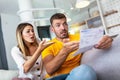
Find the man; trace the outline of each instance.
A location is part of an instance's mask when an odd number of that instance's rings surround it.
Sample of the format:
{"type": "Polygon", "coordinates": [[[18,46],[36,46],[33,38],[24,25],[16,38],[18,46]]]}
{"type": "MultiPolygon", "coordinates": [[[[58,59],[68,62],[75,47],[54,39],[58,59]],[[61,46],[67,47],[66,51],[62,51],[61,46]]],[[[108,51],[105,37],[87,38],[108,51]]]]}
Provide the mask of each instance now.
{"type": "MultiPolygon", "coordinates": [[[[46,70],[48,74],[48,78],[50,77],[61,76],[65,78],[67,78],[71,70],[72,70],[76,67],[80,65],[80,60],[82,55],[80,54],[76,56],[71,55],[79,48],[79,41],[80,36],[78,35],[70,35],[68,32],[68,26],[66,18],[64,14],[60,13],[57,13],[53,15],[50,20],[51,24],[51,28],[54,33],[55,33],[56,37],[56,38],[50,41],[55,42],[54,44],[45,49],[42,53],[42,57],[46,70]]],[[[106,49],[110,47],[112,43],[112,38],[111,38],[108,36],[103,36],[99,42],[95,47],[99,49],[106,49]]],[[[52,79],[50,80],[54,80],[56,79],[52,79]]],[[[79,74],[79,69],[78,72],[79,74]]],[[[63,79],[58,79],[61,80],[63,79]]],[[[81,74],[80,76],[82,76],[81,74]]]]}

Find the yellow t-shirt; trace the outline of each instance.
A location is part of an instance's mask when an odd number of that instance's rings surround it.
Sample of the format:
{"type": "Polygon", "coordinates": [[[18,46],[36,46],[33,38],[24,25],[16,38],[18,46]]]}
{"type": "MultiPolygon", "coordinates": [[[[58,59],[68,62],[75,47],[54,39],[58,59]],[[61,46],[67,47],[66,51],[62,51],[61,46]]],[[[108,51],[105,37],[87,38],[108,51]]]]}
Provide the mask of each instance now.
{"type": "MultiPolygon", "coordinates": [[[[75,51],[71,53],[70,53],[67,58],[66,60],[59,69],[58,71],[57,71],[52,75],[47,76],[47,78],[53,76],[60,75],[61,74],[65,74],[69,73],[72,69],[80,65],[81,56],[83,55],[72,56],[74,55],[72,55],[75,51]]],[[[42,54],[42,58],[43,60],[46,56],[51,55],[56,56],[61,49],[62,49],[63,45],[63,44],[60,40],[59,42],[56,38],[50,41],[55,42],[55,43],[50,46],[43,51],[42,54]]],[[[80,36],[78,35],[69,35],[69,36],[70,41],[79,41],[80,40],[80,36]]]]}

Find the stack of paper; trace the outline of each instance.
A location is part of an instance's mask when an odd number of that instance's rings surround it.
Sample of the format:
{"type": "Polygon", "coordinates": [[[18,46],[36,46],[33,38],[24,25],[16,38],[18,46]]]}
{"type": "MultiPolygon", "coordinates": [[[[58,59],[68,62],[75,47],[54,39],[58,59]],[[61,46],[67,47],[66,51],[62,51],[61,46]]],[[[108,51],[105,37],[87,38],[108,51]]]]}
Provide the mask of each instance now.
{"type": "Polygon", "coordinates": [[[102,37],[104,33],[104,32],[103,28],[94,28],[90,29],[82,30],[80,32],[81,37],[80,38],[79,48],[77,52],[76,51],[74,55],[76,55],[84,52],[92,48],[93,48],[94,45],[98,43],[97,42],[101,39],[99,38],[103,38],[102,37]]]}

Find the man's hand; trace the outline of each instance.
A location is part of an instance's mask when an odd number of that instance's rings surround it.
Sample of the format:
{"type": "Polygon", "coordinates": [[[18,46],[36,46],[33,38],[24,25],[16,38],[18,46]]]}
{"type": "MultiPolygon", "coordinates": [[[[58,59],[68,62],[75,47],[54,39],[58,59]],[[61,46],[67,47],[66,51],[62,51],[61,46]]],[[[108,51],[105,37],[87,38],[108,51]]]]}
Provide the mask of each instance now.
{"type": "Polygon", "coordinates": [[[110,37],[106,35],[104,36],[100,39],[100,40],[95,46],[95,48],[100,49],[107,49],[111,47],[113,39],[110,37]]]}

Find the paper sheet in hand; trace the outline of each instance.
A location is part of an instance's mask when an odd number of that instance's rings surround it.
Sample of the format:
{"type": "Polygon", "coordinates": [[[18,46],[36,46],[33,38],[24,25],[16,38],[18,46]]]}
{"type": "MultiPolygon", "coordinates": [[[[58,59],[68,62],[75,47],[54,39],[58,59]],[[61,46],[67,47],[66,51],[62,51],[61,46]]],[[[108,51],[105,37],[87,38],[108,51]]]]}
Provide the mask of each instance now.
{"type": "Polygon", "coordinates": [[[90,29],[82,30],[80,32],[81,37],[80,40],[79,49],[77,50],[78,51],[73,54],[74,56],[78,54],[82,53],[92,48],[93,48],[94,45],[97,44],[97,43],[103,35],[104,32],[102,28],[94,28],[90,29]]]}

